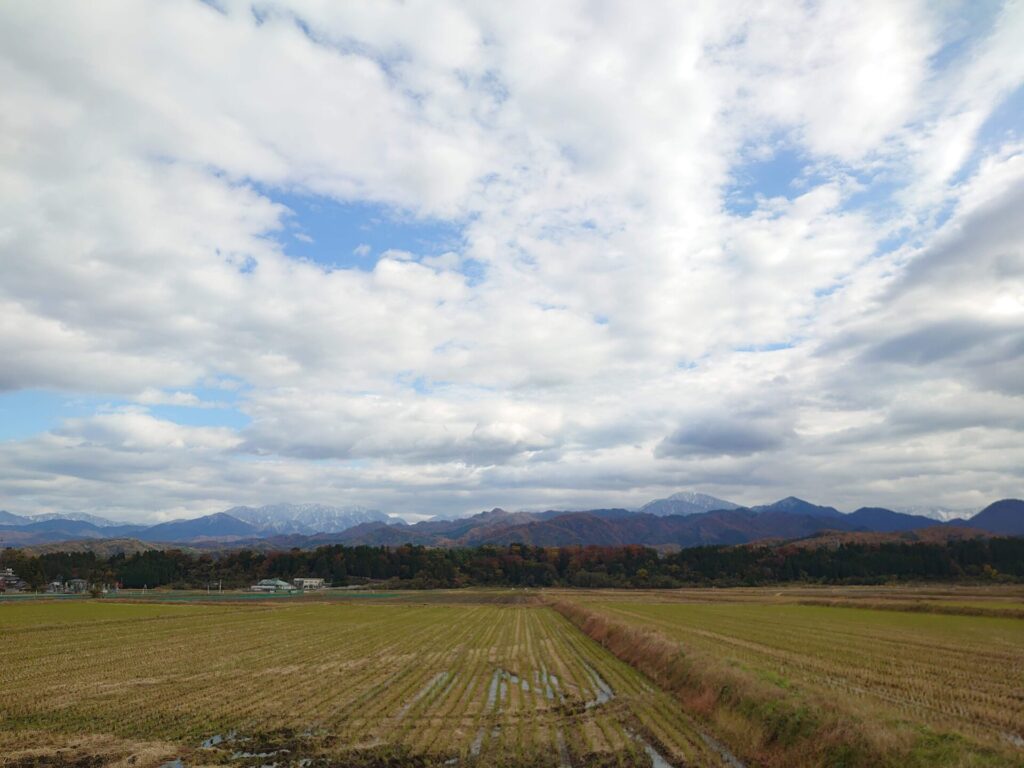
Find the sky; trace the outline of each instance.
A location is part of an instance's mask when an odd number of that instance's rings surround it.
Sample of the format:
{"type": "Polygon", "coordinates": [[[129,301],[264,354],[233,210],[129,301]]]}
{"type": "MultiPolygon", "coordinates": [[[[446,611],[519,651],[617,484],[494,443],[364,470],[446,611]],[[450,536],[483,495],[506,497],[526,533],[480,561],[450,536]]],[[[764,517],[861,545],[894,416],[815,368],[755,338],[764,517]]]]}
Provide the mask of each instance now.
{"type": "Polygon", "coordinates": [[[0,508],[18,513],[87,512],[137,522],[199,516],[240,504],[300,502],[366,506],[409,517],[489,510],[633,506],[687,488],[750,504],[792,495],[849,510],[864,505],[973,509],[1024,488],[1024,2],[550,2],[138,0],[0,3],[0,508]]]}

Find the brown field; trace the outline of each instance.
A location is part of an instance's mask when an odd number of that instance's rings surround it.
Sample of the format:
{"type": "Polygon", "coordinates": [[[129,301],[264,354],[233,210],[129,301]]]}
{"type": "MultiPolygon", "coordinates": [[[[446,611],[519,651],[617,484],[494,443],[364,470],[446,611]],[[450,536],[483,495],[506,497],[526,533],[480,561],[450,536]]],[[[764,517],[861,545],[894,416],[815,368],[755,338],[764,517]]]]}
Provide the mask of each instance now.
{"type": "Polygon", "coordinates": [[[546,607],[473,603],[462,593],[458,604],[447,604],[435,593],[423,605],[407,598],[392,604],[366,602],[193,605],[139,604],[100,602],[0,605],[0,745],[8,757],[0,765],[29,765],[53,755],[55,744],[80,744],[62,757],[70,765],[102,754],[101,764],[135,756],[134,766],[157,765],[179,757],[188,765],[218,764],[339,765],[509,765],[538,766],[645,765],[655,747],[675,764],[718,765],[723,763],[675,701],[573,628],[566,619],[546,607]]]}
{"type": "Polygon", "coordinates": [[[806,589],[685,590],[628,594],[617,592],[551,594],[560,610],[592,637],[675,693],[679,701],[749,762],[763,764],[1024,765],[1024,629],[1019,588],[962,590],[858,588],[806,589]]]}
{"type": "Polygon", "coordinates": [[[1024,590],[923,588],[769,589],[641,591],[503,591],[401,592],[361,598],[341,596],[255,601],[240,595],[206,603],[203,595],[164,593],[130,603],[101,600],[0,602],[0,766],[157,766],[165,765],[302,766],[620,766],[823,765],[846,766],[1024,766],[1024,620],[1019,618],[1024,590]]]}

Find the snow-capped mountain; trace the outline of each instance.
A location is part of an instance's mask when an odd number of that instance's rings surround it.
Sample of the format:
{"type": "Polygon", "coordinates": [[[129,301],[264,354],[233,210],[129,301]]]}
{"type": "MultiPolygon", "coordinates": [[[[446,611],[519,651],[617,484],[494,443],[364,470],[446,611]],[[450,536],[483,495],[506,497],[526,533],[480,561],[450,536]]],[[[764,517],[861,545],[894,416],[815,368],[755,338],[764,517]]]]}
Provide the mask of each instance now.
{"type": "Polygon", "coordinates": [[[67,520],[89,523],[100,528],[124,526],[126,524],[91,514],[78,512],[60,513],[42,513],[27,515],[16,515],[8,512],[0,511],[0,525],[23,525],[48,521],[67,520]]]}
{"type": "Polygon", "coordinates": [[[906,514],[919,515],[935,519],[941,521],[948,521],[960,518],[965,519],[970,517],[974,514],[974,510],[961,508],[959,509],[937,506],[902,506],[900,507],[893,507],[894,511],[900,512],[906,514]]]}
{"type": "Polygon", "coordinates": [[[262,532],[278,534],[294,534],[337,533],[362,523],[373,522],[392,522],[391,517],[380,511],[357,506],[336,507],[318,504],[296,504],[281,503],[257,507],[240,506],[225,510],[226,514],[255,526],[262,532]]]}
{"type": "Polygon", "coordinates": [[[726,510],[737,509],[741,505],[706,494],[690,491],[683,491],[662,499],[653,500],[640,508],[639,512],[660,516],[697,514],[717,510],[726,510]]]}
{"type": "Polygon", "coordinates": [[[51,520],[70,520],[90,523],[100,528],[121,526],[126,524],[125,523],[114,521],[110,519],[87,513],[73,512],[68,513],[45,513],[35,514],[28,516],[33,522],[41,522],[51,520]]]}

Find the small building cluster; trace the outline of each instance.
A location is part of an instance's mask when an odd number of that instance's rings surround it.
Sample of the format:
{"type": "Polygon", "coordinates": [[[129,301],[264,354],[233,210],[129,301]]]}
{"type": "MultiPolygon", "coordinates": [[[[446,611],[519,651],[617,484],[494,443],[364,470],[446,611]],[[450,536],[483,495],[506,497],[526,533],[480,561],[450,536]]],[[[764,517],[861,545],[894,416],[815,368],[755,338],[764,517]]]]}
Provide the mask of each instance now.
{"type": "MultiPolygon", "coordinates": [[[[84,594],[96,588],[102,593],[108,593],[112,589],[106,584],[94,584],[85,579],[73,578],[66,581],[59,577],[47,585],[46,592],[52,594],[84,594]]],[[[11,568],[0,568],[0,593],[31,591],[30,585],[15,574],[11,568]]]]}
{"type": "Polygon", "coordinates": [[[251,586],[251,591],[256,592],[288,592],[318,590],[325,588],[325,580],[322,578],[312,578],[302,577],[293,579],[291,583],[278,578],[270,579],[263,579],[256,584],[251,586]]]}
{"type": "Polygon", "coordinates": [[[280,579],[263,579],[251,587],[251,591],[256,592],[286,592],[295,591],[296,589],[293,585],[280,579]]]}
{"type": "Polygon", "coordinates": [[[51,594],[83,594],[92,591],[95,587],[101,594],[106,594],[117,589],[117,585],[111,586],[107,584],[92,583],[85,579],[77,578],[73,578],[66,581],[59,578],[47,584],[47,592],[51,594]]]}
{"type": "Polygon", "coordinates": [[[28,584],[16,575],[11,568],[0,569],[0,592],[19,592],[28,589],[28,584]]]}
{"type": "Polygon", "coordinates": [[[60,594],[79,594],[87,592],[90,586],[87,580],[78,578],[74,578],[69,580],[65,581],[59,579],[52,582],[48,585],[47,591],[51,593],[60,594]]]}

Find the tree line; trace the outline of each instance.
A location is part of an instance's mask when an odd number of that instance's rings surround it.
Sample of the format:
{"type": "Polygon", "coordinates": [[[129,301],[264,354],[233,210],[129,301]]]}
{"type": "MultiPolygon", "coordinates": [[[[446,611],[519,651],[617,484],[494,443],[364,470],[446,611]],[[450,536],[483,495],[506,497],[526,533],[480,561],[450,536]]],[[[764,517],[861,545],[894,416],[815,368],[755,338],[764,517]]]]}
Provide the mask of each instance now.
{"type": "Polygon", "coordinates": [[[226,588],[246,587],[264,578],[322,577],[336,587],[371,580],[385,582],[390,588],[450,588],[468,586],[555,586],[663,588],[699,585],[736,586],[794,582],[848,584],[874,584],[898,581],[999,581],[1024,582],[1024,538],[993,538],[935,543],[846,543],[833,548],[714,546],[691,548],[667,555],[643,546],[540,547],[518,544],[447,549],[409,545],[390,547],[332,545],[313,549],[264,552],[243,550],[197,555],[179,550],[152,550],[130,555],[118,554],[107,557],[88,552],[61,552],[32,555],[11,548],[0,553],[0,566],[11,568],[34,589],[44,589],[49,582],[81,578],[90,582],[134,588],[150,587],[199,588],[221,584],[226,588]]]}

